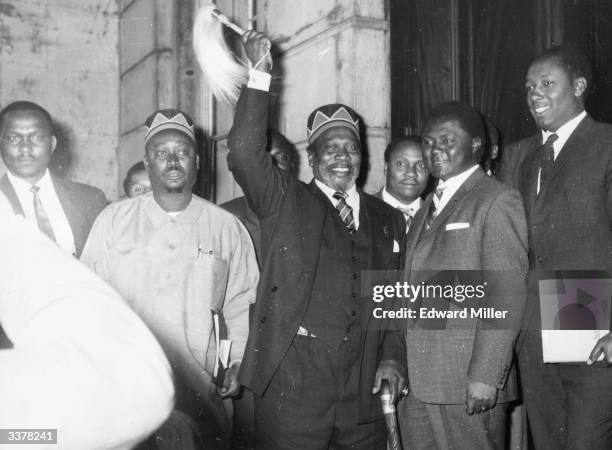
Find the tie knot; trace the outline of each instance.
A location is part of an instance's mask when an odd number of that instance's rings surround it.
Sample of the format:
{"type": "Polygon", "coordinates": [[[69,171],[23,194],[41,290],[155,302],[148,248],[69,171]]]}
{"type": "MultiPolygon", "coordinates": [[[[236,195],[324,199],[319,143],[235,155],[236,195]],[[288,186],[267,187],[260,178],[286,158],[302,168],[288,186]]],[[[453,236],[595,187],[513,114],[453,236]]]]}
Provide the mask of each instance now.
{"type": "Polygon", "coordinates": [[[543,144],[546,146],[552,146],[554,142],[558,139],[558,135],[555,133],[553,133],[549,135],[545,143],[543,144]]]}
{"type": "Polygon", "coordinates": [[[29,188],[29,189],[33,194],[37,194],[39,192],[40,188],[40,187],[34,185],[29,188]]]}
{"type": "Polygon", "coordinates": [[[408,206],[398,205],[397,208],[399,210],[406,216],[414,217],[414,210],[413,208],[408,206]]]}
{"type": "Polygon", "coordinates": [[[440,197],[441,198],[446,187],[447,186],[438,186],[435,191],[435,194],[439,201],[440,197]]]}
{"type": "Polygon", "coordinates": [[[348,196],[349,195],[345,192],[341,191],[338,191],[333,194],[333,198],[337,199],[338,200],[345,200],[348,196]]]}

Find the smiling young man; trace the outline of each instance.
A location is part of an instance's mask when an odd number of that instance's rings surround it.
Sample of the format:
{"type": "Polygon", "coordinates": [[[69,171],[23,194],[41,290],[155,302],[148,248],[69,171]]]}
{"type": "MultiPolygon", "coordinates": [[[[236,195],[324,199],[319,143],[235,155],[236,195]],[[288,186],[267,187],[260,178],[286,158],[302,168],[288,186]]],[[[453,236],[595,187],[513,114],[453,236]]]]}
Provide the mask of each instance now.
{"type": "Polygon", "coordinates": [[[102,212],[95,222],[81,259],[119,292],[157,337],[173,367],[177,396],[177,409],[190,416],[198,424],[202,435],[211,437],[228,432],[230,420],[227,397],[240,393],[237,376],[248,333],[248,306],[254,302],[259,273],[251,240],[239,220],[221,208],[192,194],[199,163],[192,119],[180,110],[167,109],[154,112],[145,123],[145,161],[153,192],[112,204],[102,212]],[[213,323],[211,309],[223,314],[231,344],[229,369],[226,374],[223,388],[216,390],[211,380],[215,358],[215,342],[210,340],[213,323]]]}
{"type": "MultiPolygon", "coordinates": [[[[437,180],[435,192],[428,196],[410,228],[407,238],[407,254],[404,280],[413,285],[424,283],[444,287],[448,284],[474,285],[476,281],[486,287],[484,297],[468,306],[508,311],[507,321],[495,322],[476,317],[450,318],[443,322],[407,321],[406,340],[410,394],[398,407],[404,448],[416,449],[445,448],[503,449],[505,441],[506,405],[517,397],[516,374],[512,366],[515,325],[520,317],[525,300],[525,275],[527,271],[527,234],[524,210],[519,194],[486,175],[477,163],[484,137],[484,129],[479,113],[468,105],[460,102],[447,102],[437,106],[430,114],[423,132],[423,159],[432,176],[437,180]]],[[[417,313],[424,307],[440,311],[459,312],[465,307],[462,299],[428,298],[416,298],[417,313]]]]}
{"type": "Polygon", "coordinates": [[[400,331],[388,332],[372,320],[373,301],[361,288],[362,273],[368,270],[398,270],[402,252],[405,224],[400,213],[379,200],[362,192],[355,184],[361,166],[362,148],[359,119],[350,107],[340,104],[323,105],[312,112],[307,121],[308,159],[314,178],[308,185],[275,166],[265,149],[270,77],[270,41],[264,35],[250,31],[243,38],[247,55],[254,64],[261,60],[262,64],[250,73],[250,79],[238,102],[233,126],[228,137],[228,163],[250,206],[260,219],[262,232],[262,277],[239,381],[255,393],[256,446],[262,449],[350,448],[366,450],[387,448],[379,392],[381,379],[388,379],[396,399],[405,385],[405,347],[400,331]]]}
{"type": "Polygon", "coordinates": [[[607,334],[595,345],[590,354],[586,350],[581,364],[544,363],[538,288],[539,278],[556,279],[561,287],[564,279],[610,277],[612,270],[612,126],[594,121],[585,111],[585,101],[591,77],[590,63],[582,51],[569,45],[547,49],[533,61],[527,72],[525,85],[527,105],[540,131],[534,136],[509,147],[502,164],[502,180],[520,189],[525,203],[529,228],[530,260],[530,296],[518,348],[524,400],[535,449],[612,448],[612,371],[596,360],[602,355],[605,363],[612,363],[612,334],[607,334]]]}
{"type": "Polygon", "coordinates": [[[407,232],[416,212],[420,209],[422,202],[421,196],[426,188],[429,177],[429,172],[423,160],[422,147],[422,141],[420,136],[407,136],[393,141],[388,145],[384,153],[386,185],[375,195],[391,206],[397,208],[403,213],[406,220],[406,230],[407,232]]]}

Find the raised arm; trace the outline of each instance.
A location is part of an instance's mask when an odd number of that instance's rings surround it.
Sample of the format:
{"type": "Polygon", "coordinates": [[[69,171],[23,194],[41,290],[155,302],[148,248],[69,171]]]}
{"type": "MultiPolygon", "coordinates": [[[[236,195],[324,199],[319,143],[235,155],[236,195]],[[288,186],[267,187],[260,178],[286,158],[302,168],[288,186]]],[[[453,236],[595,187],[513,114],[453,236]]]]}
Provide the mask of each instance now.
{"type": "Polygon", "coordinates": [[[236,107],[234,122],[228,137],[228,166],[242,189],[252,210],[261,218],[275,213],[279,208],[287,186],[289,176],[273,165],[272,157],[266,152],[266,131],[268,123],[269,83],[270,66],[268,62],[270,41],[262,33],[247,32],[243,38],[247,55],[254,64],[262,59],[262,63],[252,71],[248,86],[244,87],[236,107]]]}

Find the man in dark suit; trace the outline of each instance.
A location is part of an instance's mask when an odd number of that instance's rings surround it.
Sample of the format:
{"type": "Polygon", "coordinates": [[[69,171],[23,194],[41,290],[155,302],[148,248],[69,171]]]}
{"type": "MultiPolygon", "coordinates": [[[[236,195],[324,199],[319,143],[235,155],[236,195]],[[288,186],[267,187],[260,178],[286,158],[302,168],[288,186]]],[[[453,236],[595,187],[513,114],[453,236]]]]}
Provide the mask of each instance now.
{"type": "Polygon", "coordinates": [[[509,147],[504,156],[500,178],[511,185],[519,187],[525,203],[529,228],[530,296],[523,326],[525,330],[518,344],[521,379],[530,429],[536,449],[612,448],[612,372],[597,361],[602,355],[606,363],[612,363],[612,335],[607,334],[597,342],[589,355],[591,346],[588,342],[580,365],[544,363],[538,281],[542,279],[556,279],[559,285],[565,279],[609,277],[612,272],[612,127],[595,121],[585,112],[584,105],[591,74],[589,61],[580,50],[569,46],[558,46],[546,50],[533,61],[526,75],[527,105],[541,132],[534,136],[509,147]]]}
{"type": "Polygon", "coordinates": [[[409,321],[406,338],[410,394],[399,406],[400,426],[405,448],[415,449],[446,448],[504,449],[507,404],[517,397],[515,371],[512,367],[513,346],[525,300],[525,278],[527,270],[527,233],[524,209],[519,194],[487,176],[478,165],[478,155],[484,136],[484,129],[478,112],[464,103],[448,102],[440,105],[431,112],[423,132],[424,161],[434,178],[438,179],[435,192],[427,197],[408,233],[405,278],[412,286],[442,287],[438,293],[419,295],[411,305],[415,321],[409,321]],[[428,320],[425,310],[448,315],[442,320],[428,320]],[[490,311],[498,312],[493,318],[490,311]]]}
{"type": "MultiPolygon", "coordinates": [[[[268,151],[275,165],[280,169],[294,175],[295,163],[297,156],[295,147],[283,134],[269,128],[267,132],[268,151]]],[[[258,261],[261,265],[261,233],[259,220],[254,212],[249,208],[245,197],[243,196],[219,205],[239,218],[246,228],[253,241],[258,261]]]]}
{"type": "Polygon", "coordinates": [[[46,110],[37,104],[25,101],[19,101],[10,104],[0,111],[0,149],[3,161],[8,170],[6,174],[0,181],[0,188],[11,204],[15,213],[37,223],[40,229],[63,249],[78,257],[82,250],[94,220],[99,213],[107,204],[104,194],[98,188],[61,179],[50,174],[48,168],[51,156],[57,145],[57,140],[54,134],[51,116],[46,110]]]}
{"type": "Polygon", "coordinates": [[[395,269],[399,267],[405,224],[401,214],[381,201],[358,190],[354,184],[362,162],[358,119],[349,107],[337,104],[317,108],[308,119],[308,158],[315,177],[309,185],[278,169],[265,149],[270,65],[269,40],[261,34],[247,32],[244,37],[246,53],[252,62],[262,61],[251,73],[248,86],[243,92],[237,106],[234,124],[228,138],[228,163],[250,206],[260,219],[262,231],[262,271],[251,329],[239,377],[241,382],[255,393],[257,447],[267,449],[342,447],[367,450],[386,447],[380,399],[377,395],[382,379],[388,380],[395,399],[405,384],[405,348],[401,333],[382,330],[384,323],[374,323],[372,297],[361,293],[362,271],[395,269]]]}
{"type": "Polygon", "coordinates": [[[406,221],[406,233],[415,215],[420,208],[422,203],[421,196],[427,186],[429,178],[429,172],[423,161],[420,136],[412,135],[393,140],[386,148],[384,154],[384,171],[386,179],[386,184],[375,196],[401,211],[406,221]]]}
{"type": "MultiPolygon", "coordinates": [[[[242,445],[246,447],[253,447],[254,437],[254,412],[253,395],[251,391],[243,390],[238,398],[234,399],[234,425],[232,438],[234,445],[242,445]]],[[[249,208],[246,198],[242,196],[220,205],[224,209],[238,217],[247,230],[252,240],[258,263],[261,267],[261,226],[258,218],[254,211],[249,208]]],[[[267,129],[267,150],[271,157],[273,162],[278,168],[295,176],[295,163],[297,155],[294,145],[282,134],[272,129],[267,129]]],[[[254,305],[250,305],[250,316],[254,305]]]]}

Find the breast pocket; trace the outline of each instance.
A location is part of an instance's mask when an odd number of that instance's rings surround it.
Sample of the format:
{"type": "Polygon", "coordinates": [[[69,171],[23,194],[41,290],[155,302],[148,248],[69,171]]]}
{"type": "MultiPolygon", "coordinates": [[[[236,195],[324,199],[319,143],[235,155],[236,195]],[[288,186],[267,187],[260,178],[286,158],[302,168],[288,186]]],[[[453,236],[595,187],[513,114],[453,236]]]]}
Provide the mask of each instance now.
{"type": "Polygon", "coordinates": [[[146,250],[143,246],[137,245],[115,248],[111,250],[111,263],[109,268],[110,280],[111,285],[115,288],[128,304],[134,308],[136,299],[143,294],[144,290],[148,284],[147,279],[146,261],[148,260],[146,250]]]}
{"type": "Polygon", "coordinates": [[[192,273],[193,289],[191,297],[199,301],[208,305],[208,309],[218,310],[222,310],[228,281],[228,270],[229,266],[227,261],[219,257],[213,253],[205,253],[196,257],[193,266],[192,273]]]}

